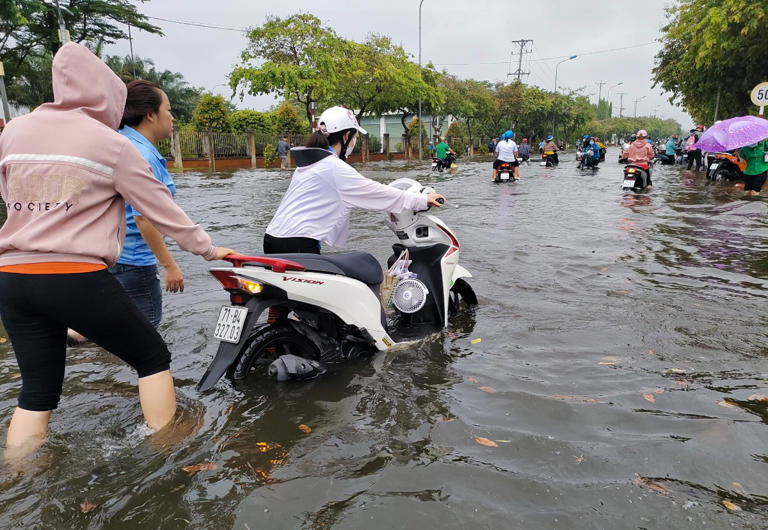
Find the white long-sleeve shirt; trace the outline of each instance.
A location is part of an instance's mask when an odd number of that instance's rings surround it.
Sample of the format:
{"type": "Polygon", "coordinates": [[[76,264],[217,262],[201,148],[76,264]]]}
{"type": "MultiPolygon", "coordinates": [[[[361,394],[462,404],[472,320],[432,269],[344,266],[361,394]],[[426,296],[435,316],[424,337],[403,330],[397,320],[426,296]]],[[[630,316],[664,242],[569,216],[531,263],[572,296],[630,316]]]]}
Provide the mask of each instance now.
{"type": "Polygon", "coordinates": [[[274,237],[306,237],[315,239],[335,247],[344,247],[348,238],[350,212],[354,207],[398,213],[408,209],[418,211],[427,209],[427,196],[403,191],[366,178],[336,156],[332,155],[310,165],[297,168],[293,175],[291,182],[272,220],[265,232],[274,237]]]}

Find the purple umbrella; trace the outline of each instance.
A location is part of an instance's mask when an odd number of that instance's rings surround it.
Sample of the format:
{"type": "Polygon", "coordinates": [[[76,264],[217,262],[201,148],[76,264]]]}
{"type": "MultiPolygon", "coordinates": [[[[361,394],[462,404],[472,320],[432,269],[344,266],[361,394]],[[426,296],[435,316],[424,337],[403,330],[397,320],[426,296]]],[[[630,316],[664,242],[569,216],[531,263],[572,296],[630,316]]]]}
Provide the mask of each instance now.
{"type": "Polygon", "coordinates": [[[768,121],[752,115],[732,118],[716,123],[703,133],[695,147],[703,151],[710,152],[728,151],[756,143],[768,137],[768,121]]]}

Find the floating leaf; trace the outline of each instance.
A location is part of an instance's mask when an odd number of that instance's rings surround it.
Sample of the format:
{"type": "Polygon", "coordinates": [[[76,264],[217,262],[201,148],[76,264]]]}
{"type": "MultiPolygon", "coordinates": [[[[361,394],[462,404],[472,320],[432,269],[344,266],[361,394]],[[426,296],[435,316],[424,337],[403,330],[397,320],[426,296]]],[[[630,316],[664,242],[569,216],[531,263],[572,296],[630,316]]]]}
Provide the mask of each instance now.
{"type": "Polygon", "coordinates": [[[8,338],[0,336],[0,344],[2,344],[6,342],[8,338]]]}
{"type": "Polygon", "coordinates": [[[617,361],[600,361],[599,364],[600,365],[615,366],[617,363],[617,361]]]}
{"type": "Polygon", "coordinates": [[[653,392],[656,394],[661,394],[665,392],[665,390],[663,389],[657,389],[653,392]]]}
{"type": "Polygon", "coordinates": [[[477,383],[478,381],[477,379],[471,376],[468,379],[469,382],[472,383],[477,383]]]}
{"type": "Polygon", "coordinates": [[[498,392],[492,387],[488,386],[481,386],[477,388],[483,392],[490,393],[494,393],[498,392]]]}
{"type": "Polygon", "coordinates": [[[483,437],[475,437],[475,441],[479,444],[490,447],[498,447],[497,443],[493,441],[483,437]]]}
{"type": "Polygon", "coordinates": [[[650,351],[649,349],[649,354],[652,355],[654,355],[654,351],[651,349],[650,351]]]}
{"type": "Polygon", "coordinates": [[[495,440],[496,442],[503,443],[511,443],[511,441],[509,440],[505,440],[501,439],[503,440],[495,440]]]}
{"type": "Polygon", "coordinates": [[[577,464],[581,464],[584,460],[583,454],[578,456],[574,456],[575,462],[577,464]]]}
{"type": "Polygon", "coordinates": [[[299,426],[298,424],[298,429],[303,433],[308,434],[312,432],[312,429],[308,426],[304,424],[300,424],[299,426]]]}
{"type": "Polygon", "coordinates": [[[650,482],[646,484],[648,488],[655,491],[666,495],[670,492],[669,488],[668,488],[662,484],[657,482],[650,482]]]}
{"type": "Polygon", "coordinates": [[[726,507],[729,511],[736,512],[741,511],[741,508],[737,505],[729,501],[725,500],[721,501],[721,502],[725,508],[726,507]]]}
{"type": "Polygon", "coordinates": [[[732,402],[722,400],[717,402],[717,404],[721,406],[726,407],[738,408],[738,405],[732,402]]]}
{"type": "Polygon", "coordinates": [[[440,423],[446,423],[455,421],[455,418],[451,418],[446,416],[444,416],[437,421],[440,423]]]}
{"type": "Polygon", "coordinates": [[[217,464],[208,462],[210,463],[203,463],[194,465],[184,466],[180,469],[191,474],[204,470],[217,470],[217,464]]]}
{"type": "Polygon", "coordinates": [[[644,399],[652,403],[656,402],[655,401],[655,397],[654,394],[650,393],[644,393],[643,395],[644,399]]]}
{"type": "Polygon", "coordinates": [[[95,507],[95,505],[89,501],[85,501],[80,504],[80,508],[81,512],[86,514],[93,510],[95,507]]]}
{"type": "Polygon", "coordinates": [[[668,369],[666,373],[669,374],[684,374],[685,372],[685,370],[677,368],[670,368],[672,369],[668,369]]]}
{"type": "Polygon", "coordinates": [[[733,482],[733,486],[742,493],[746,493],[746,492],[743,486],[738,482],[733,482]]]}
{"type": "Polygon", "coordinates": [[[749,401],[760,402],[764,402],[768,401],[768,396],[756,394],[751,394],[748,399],[749,401]]]}
{"type": "Polygon", "coordinates": [[[475,338],[475,339],[470,340],[471,344],[476,344],[481,342],[483,340],[480,338],[475,338]]]}

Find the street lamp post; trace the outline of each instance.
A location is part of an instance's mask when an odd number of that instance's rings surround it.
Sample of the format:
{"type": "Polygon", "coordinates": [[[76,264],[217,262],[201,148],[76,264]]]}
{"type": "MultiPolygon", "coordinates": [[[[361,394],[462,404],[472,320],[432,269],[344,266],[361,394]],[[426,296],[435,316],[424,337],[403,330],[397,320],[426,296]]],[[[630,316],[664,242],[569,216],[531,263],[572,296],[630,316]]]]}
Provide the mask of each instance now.
{"type": "MultiPolygon", "coordinates": [[[[59,4],[59,0],[53,0],[53,4],[57,11],[59,27],[59,35],[60,41],[62,45],[69,41],[69,36],[65,26],[61,12],[62,8],[59,4]]],[[[51,0],[48,0],[44,3],[51,4],[51,0]]],[[[70,11],[65,8],[63,9],[72,15],[70,11]]]]}
{"type": "MultiPolygon", "coordinates": [[[[573,55],[568,58],[558,62],[555,69],[554,84],[554,93],[557,94],[557,81],[558,69],[559,65],[563,63],[577,58],[577,55],[573,55]]],[[[555,112],[553,108],[553,117],[552,134],[554,137],[555,131],[555,112]]]]}
{"type": "MultiPolygon", "coordinates": [[[[623,85],[623,82],[618,82],[617,84],[612,86],[608,88],[607,95],[607,100],[610,105],[610,91],[614,88],[619,87],[617,86],[623,85]]],[[[613,107],[609,106],[609,118],[613,117],[612,116],[612,108],[613,107]]]]}
{"type": "MultiPolygon", "coordinates": [[[[419,132],[419,139],[418,152],[419,160],[423,159],[422,158],[422,139],[421,116],[422,107],[421,98],[421,94],[419,94],[418,107],[418,116],[417,125],[419,132]]],[[[421,11],[422,5],[424,0],[421,0],[419,6],[419,44],[419,55],[418,59],[419,65],[419,75],[421,80],[422,76],[421,57],[421,11]]]]}

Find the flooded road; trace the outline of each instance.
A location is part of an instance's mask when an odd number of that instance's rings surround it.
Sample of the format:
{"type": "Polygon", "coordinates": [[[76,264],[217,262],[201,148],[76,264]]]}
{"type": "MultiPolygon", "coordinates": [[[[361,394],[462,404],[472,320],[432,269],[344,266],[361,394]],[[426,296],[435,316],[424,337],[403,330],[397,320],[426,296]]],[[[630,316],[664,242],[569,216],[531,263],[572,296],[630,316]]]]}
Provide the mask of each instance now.
{"type": "MultiPolygon", "coordinates": [[[[194,388],[217,349],[212,337],[219,307],[229,302],[201,259],[171,248],[185,274],[186,292],[165,295],[162,333],[169,344],[183,418],[172,441],[146,436],[132,372],[116,358],[95,347],[69,348],[64,397],[52,420],[49,441],[23,474],[4,467],[0,473],[0,526],[82,528],[412,528],[426,525],[437,528],[765,528],[768,524],[768,322],[768,228],[765,199],[743,200],[739,192],[677,167],[657,166],[652,191],[624,194],[615,150],[609,150],[607,163],[594,173],[581,173],[569,153],[557,169],[523,166],[519,183],[495,185],[490,182],[490,162],[461,163],[455,174],[434,175],[424,168],[395,162],[368,165],[362,173],[383,182],[407,176],[432,185],[460,207],[439,212],[461,241],[461,262],[474,276],[471,282],[481,302],[477,310],[416,345],[344,367],[333,375],[309,383],[289,384],[266,381],[243,392],[223,381],[203,396],[194,388]],[[211,463],[195,473],[181,468],[211,463]]],[[[231,173],[175,175],[178,201],[191,217],[212,232],[216,242],[246,253],[260,253],[262,234],[288,184],[288,173],[244,170],[231,173]]],[[[384,262],[394,240],[378,212],[355,211],[348,249],[369,251],[384,262]]],[[[4,437],[20,384],[10,343],[0,343],[0,436],[4,437]]]]}

